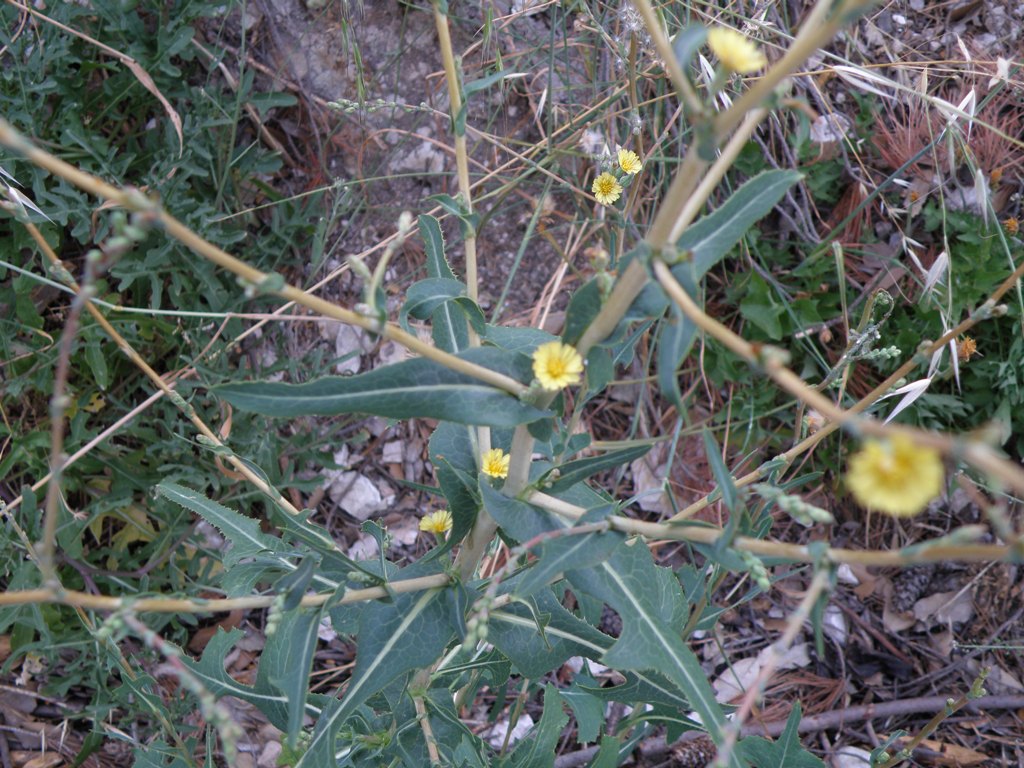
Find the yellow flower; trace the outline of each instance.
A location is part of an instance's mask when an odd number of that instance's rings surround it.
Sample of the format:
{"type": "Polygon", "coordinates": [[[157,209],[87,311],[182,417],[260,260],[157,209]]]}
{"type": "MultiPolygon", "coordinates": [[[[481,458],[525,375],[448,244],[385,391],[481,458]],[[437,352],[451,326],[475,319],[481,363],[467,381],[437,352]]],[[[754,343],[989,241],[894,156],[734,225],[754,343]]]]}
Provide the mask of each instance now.
{"type": "Polygon", "coordinates": [[[725,27],[716,27],[708,31],[708,45],[726,70],[742,74],[750,74],[766,66],[767,59],[757,46],[742,34],[732,29],[725,27]]]}
{"type": "Polygon", "coordinates": [[[845,483],[857,501],[864,507],[899,517],[913,516],[922,511],[932,499],[941,493],[943,488],[944,472],[940,454],[932,448],[916,444],[902,434],[885,441],[867,440],[861,450],[850,458],[845,483]]]}
{"type": "Polygon", "coordinates": [[[620,148],[618,151],[618,163],[621,170],[625,173],[631,175],[638,174],[642,168],[642,163],[637,154],[629,150],[620,148]]]}
{"type": "Polygon", "coordinates": [[[595,178],[592,187],[592,191],[600,204],[607,205],[611,205],[620,198],[622,192],[622,188],[615,176],[607,172],[603,172],[595,178]]]}
{"type": "Polygon", "coordinates": [[[581,357],[573,346],[565,344],[560,341],[553,341],[539,346],[533,354],[533,370],[536,378],[544,389],[551,391],[556,391],[568,386],[579,383],[583,369],[583,362],[581,357]]]}
{"type": "Polygon", "coordinates": [[[427,515],[420,520],[418,528],[422,531],[432,533],[436,535],[441,535],[451,530],[453,522],[451,512],[446,509],[442,509],[427,515]]]}
{"type": "Polygon", "coordinates": [[[506,455],[501,448],[495,448],[484,452],[481,458],[481,471],[486,475],[496,478],[505,478],[508,476],[510,461],[510,456],[506,455]]]}

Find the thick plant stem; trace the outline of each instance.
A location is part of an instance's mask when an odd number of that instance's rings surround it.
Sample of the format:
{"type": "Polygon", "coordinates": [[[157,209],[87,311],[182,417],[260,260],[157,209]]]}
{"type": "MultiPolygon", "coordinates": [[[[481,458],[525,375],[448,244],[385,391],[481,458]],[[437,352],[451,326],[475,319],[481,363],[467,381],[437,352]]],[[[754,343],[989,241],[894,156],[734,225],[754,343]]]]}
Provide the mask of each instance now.
{"type": "MultiPolygon", "coordinates": [[[[453,126],[463,106],[458,72],[450,35],[447,16],[441,12],[439,4],[435,1],[433,5],[434,18],[439,40],[439,45],[444,67],[450,104],[450,112],[453,126]]],[[[468,156],[465,133],[456,127],[454,137],[457,174],[460,193],[468,213],[473,213],[471,187],[468,168],[468,156]]],[[[465,237],[467,295],[472,301],[477,301],[478,289],[476,238],[475,233],[471,232],[465,237]]]]}
{"type": "MultiPolygon", "coordinates": [[[[139,598],[121,598],[69,590],[42,588],[29,590],[0,592],[0,606],[52,603],[103,611],[117,611],[129,608],[136,612],[181,613],[206,614],[268,608],[278,599],[278,595],[266,595],[238,598],[216,599],[186,599],[157,597],[139,598]]],[[[409,579],[389,582],[388,586],[347,590],[337,604],[348,604],[388,598],[394,594],[401,594],[445,587],[451,582],[447,574],[435,574],[409,579]]],[[[301,606],[322,606],[334,598],[333,592],[303,596],[301,606]]]]}
{"type": "Polygon", "coordinates": [[[630,306],[646,285],[648,277],[645,267],[640,258],[634,258],[627,266],[616,282],[610,295],[575,347],[580,355],[585,358],[592,347],[612,333],[630,306]]]}
{"type": "MultiPolygon", "coordinates": [[[[468,214],[472,214],[473,207],[465,126],[460,130],[455,123],[463,108],[458,67],[452,45],[447,16],[441,12],[439,3],[434,2],[433,11],[445,73],[450,103],[450,116],[454,130],[454,144],[459,191],[468,214]]],[[[476,244],[477,240],[475,231],[467,231],[464,241],[467,297],[475,303],[478,298],[478,272],[476,244]]],[[[476,428],[478,461],[479,456],[491,449],[491,433],[489,427],[481,426],[476,428]]],[[[479,346],[480,341],[475,330],[469,327],[469,346],[479,346]]]]}
{"type": "MultiPolygon", "coordinates": [[[[777,558],[793,562],[814,563],[824,556],[829,562],[879,566],[903,566],[945,561],[984,562],[1003,560],[1011,555],[1014,547],[1007,545],[963,544],[939,543],[925,547],[915,545],[903,550],[855,550],[839,548],[829,548],[823,552],[813,547],[737,535],[731,542],[732,548],[764,557],[777,558]]],[[[627,534],[643,536],[649,540],[668,540],[712,544],[717,542],[723,534],[722,529],[702,526],[686,526],[665,522],[655,523],[615,515],[607,518],[611,528],[627,534]]],[[[532,491],[524,497],[527,502],[572,521],[579,520],[588,510],[540,492],[532,491]]]]}
{"type": "MultiPolygon", "coordinates": [[[[472,529],[464,541],[455,561],[455,571],[464,582],[471,578],[497,530],[497,524],[485,509],[480,509],[476,520],[472,529]]],[[[532,462],[532,451],[534,440],[526,425],[519,425],[514,431],[509,453],[510,457],[509,473],[504,482],[503,493],[512,497],[520,495],[529,485],[529,469],[532,462]]],[[[550,404],[556,395],[541,395],[535,403],[536,407],[543,408],[550,404]]]]}
{"type": "Polygon", "coordinates": [[[698,148],[690,146],[665,195],[645,238],[646,242],[654,249],[661,249],[669,243],[680,211],[690,201],[692,194],[707,166],[706,162],[700,158],[698,148]]]}

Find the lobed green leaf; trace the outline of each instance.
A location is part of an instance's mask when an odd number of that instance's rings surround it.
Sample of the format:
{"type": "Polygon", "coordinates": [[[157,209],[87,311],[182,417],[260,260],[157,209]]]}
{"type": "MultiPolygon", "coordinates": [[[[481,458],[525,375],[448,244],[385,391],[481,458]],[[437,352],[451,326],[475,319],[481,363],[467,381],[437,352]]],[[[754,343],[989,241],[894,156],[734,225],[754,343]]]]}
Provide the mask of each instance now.
{"type": "MultiPolygon", "coordinates": [[[[548,414],[470,376],[455,372],[432,360],[416,358],[349,377],[326,377],[302,384],[291,384],[276,382],[245,382],[224,384],[213,388],[215,393],[239,409],[277,417],[363,413],[393,418],[431,418],[459,423],[498,427],[512,426],[537,420],[548,414]]],[[[521,356],[511,356],[496,349],[478,348],[459,354],[462,359],[500,372],[525,382],[533,378],[529,360],[521,356]]]]}

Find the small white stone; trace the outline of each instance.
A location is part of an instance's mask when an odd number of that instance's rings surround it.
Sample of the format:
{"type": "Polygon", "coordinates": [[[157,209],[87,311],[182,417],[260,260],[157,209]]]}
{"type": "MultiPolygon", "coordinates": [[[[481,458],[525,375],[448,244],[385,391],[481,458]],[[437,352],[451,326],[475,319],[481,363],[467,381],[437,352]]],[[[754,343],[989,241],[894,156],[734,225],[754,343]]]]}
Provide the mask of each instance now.
{"type": "Polygon", "coordinates": [[[329,487],[328,494],[332,500],[343,510],[362,522],[386,507],[381,494],[376,485],[368,478],[356,472],[344,472],[339,475],[329,487]]]}
{"type": "Polygon", "coordinates": [[[843,746],[836,750],[832,757],[831,762],[832,768],[867,768],[871,764],[869,752],[863,749],[851,746],[843,746]]]}
{"type": "Polygon", "coordinates": [[[331,642],[337,638],[337,633],[333,628],[329,614],[322,618],[318,628],[318,639],[325,642],[331,642]]]}
{"type": "Polygon", "coordinates": [[[822,623],[824,632],[840,647],[844,647],[848,639],[848,630],[846,618],[842,611],[838,606],[830,604],[824,610],[822,623]]]}
{"type": "Polygon", "coordinates": [[[396,440],[384,444],[382,452],[382,461],[386,464],[401,463],[403,459],[403,442],[396,440]]]}
{"type": "MultiPolygon", "coordinates": [[[[487,738],[489,744],[495,749],[501,749],[506,742],[506,733],[508,733],[511,725],[507,717],[495,723],[487,738]]],[[[522,713],[510,733],[507,741],[509,745],[515,744],[528,734],[534,725],[532,717],[526,713],[522,713]]]]}
{"type": "Polygon", "coordinates": [[[812,124],[810,130],[810,140],[817,143],[832,143],[840,141],[848,135],[852,126],[851,121],[841,113],[821,114],[812,124]]]}
{"type": "Polygon", "coordinates": [[[836,573],[838,581],[842,583],[855,586],[860,584],[860,580],[854,573],[851,567],[847,563],[843,563],[838,566],[836,573]]]}
{"type": "Polygon", "coordinates": [[[335,352],[338,357],[344,359],[335,365],[336,372],[340,374],[354,374],[360,371],[362,364],[360,355],[372,349],[372,341],[367,333],[363,329],[345,324],[340,324],[335,339],[335,352]]]}
{"type": "Polygon", "coordinates": [[[389,365],[401,362],[408,358],[405,349],[396,342],[389,340],[382,344],[378,353],[378,357],[381,365],[389,365]]]}
{"type": "Polygon", "coordinates": [[[375,538],[369,535],[362,535],[347,551],[347,556],[356,561],[361,561],[376,558],[379,553],[379,546],[375,538]]]}

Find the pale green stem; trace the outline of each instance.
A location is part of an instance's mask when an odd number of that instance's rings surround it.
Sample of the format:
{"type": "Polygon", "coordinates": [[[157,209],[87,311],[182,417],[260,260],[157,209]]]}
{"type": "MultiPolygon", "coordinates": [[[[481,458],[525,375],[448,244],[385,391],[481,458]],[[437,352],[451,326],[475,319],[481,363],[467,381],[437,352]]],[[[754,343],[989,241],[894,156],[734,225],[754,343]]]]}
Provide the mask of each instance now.
{"type": "Polygon", "coordinates": [[[689,201],[707,166],[706,162],[700,158],[698,148],[692,144],[688,149],[683,161],[661,203],[645,239],[653,249],[661,249],[671,242],[671,235],[680,212],[689,201]]]}
{"type": "Polygon", "coordinates": [[[607,299],[594,319],[587,328],[576,346],[577,351],[585,359],[591,348],[604,339],[615,329],[633,302],[646,285],[648,277],[645,267],[640,258],[634,258],[620,275],[607,299]]]}
{"type": "MultiPolygon", "coordinates": [[[[453,122],[462,109],[462,102],[457,68],[450,35],[447,16],[442,13],[438,3],[434,1],[433,8],[434,16],[445,73],[449,97],[451,118],[453,122]]],[[[472,202],[468,163],[468,155],[465,134],[456,132],[454,137],[458,184],[467,212],[472,213],[472,202]]],[[[477,300],[478,286],[476,247],[475,233],[470,232],[465,239],[467,296],[473,301],[477,300]]]]}
{"type": "MultiPolygon", "coordinates": [[[[960,544],[937,544],[933,546],[917,546],[903,550],[859,550],[830,548],[822,555],[816,548],[738,535],[731,543],[732,548],[765,557],[781,558],[793,562],[815,562],[823,555],[830,562],[878,566],[903,566],[924,563],[951,561],[972,562],[988,562],[1004,560],[1014,551],[1010,545],[960,544]]],[[[713,544],[724,534],[722,529],[703,526],[673,524],[669,522],[656,523],[614,515],[607,518],[610,527],[623,533],[642,536],[649,540],[666,540],[713,544]]],[[[531,491],[523,500],[574,522],[589,510],[537,491],[531,491]]]]}
{"type": "MultiPolygon", "coordinates": [[[[497,524],[486,510],[481,507],[473,527],[464,541],[455,561],[455,571],[464,582],[471,578],[497,530],[497,524]]],[[[517,497],[528,485],[534,440],[526,425],[518,425],[514,431],[509,453],[510,457],[509,474],[505,479],[502,491],[506,496],[517,497]]],[[[534,405],[542,409],[549,405],[557,393],[545,394],[538,397],[534,405]]]]}
{"type": "MultiPolygon", "coordinates": [[[[52,603],[103,611],[117,611],[129,608],[138,613],[152,612],[165,613],[219,613],[268,608],[279,598],[276,594],[238,598],[204,600],[200,599],[112,597],[70,590],[42,589],[0,592],[0,606],[52,603]]],[[[388,598],[392,595],[446,587],[450,582],[448,574],[435,574],[416,578],[389,582],[387,587],[373,587],[347,590],[337,604],[348,604],[388,598]]],[[[334,599],[334,592],[303,596],[301,606],[319,607],[334,599]]]]}
{"type": "MultiPolygon", "coordinates": [[[[450,115],[453,125],[463,106],[457,65],[452,45],[447,16],[441,12],[439,3],[435,1],[433,5],[434,16],[445,73],[450,103],[450,115]]],[[[455,131],[454,144],[459,191],[468,213],[472,213],[473,207],[466,136],[464,129],[462,133],[455,131]]],[[[475,231],[468,231],[464,239],[467,297],[474,302],[478,301],[478,273],[475,231]]],[[[477,463],[479,467],[480,456],[491,448],[491,433],[489,427],[481,426],[476,428],[477,438],[477,463]]],[[[469,327],[469,346],[479,346],[480,342],[475,330],[469,327]]]]}

